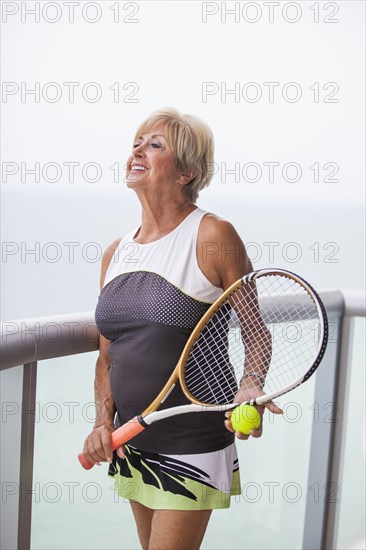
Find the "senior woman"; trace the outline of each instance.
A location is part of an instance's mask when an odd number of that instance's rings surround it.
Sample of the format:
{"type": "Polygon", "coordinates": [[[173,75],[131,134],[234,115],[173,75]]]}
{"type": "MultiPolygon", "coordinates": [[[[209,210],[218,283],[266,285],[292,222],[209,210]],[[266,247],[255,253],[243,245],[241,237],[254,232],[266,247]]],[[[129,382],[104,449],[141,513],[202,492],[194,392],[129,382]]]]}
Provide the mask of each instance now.
{"type": "MultiPolygon", "coordinates": [[[[127,186],[136,192],[142,207],[142,224],[107,248],[102,258],[101,290],[96,311],[96,322],[100,333],[99,356],[96,364],[95,395],[97,416],[94,427],[84,444],[84,453],[89,461],[97,465],[106,460],[110,463],[109,474],[115,478],[115,486],[120,496],[129,499],[142,548],[151,550],[199,548],[213,509],[229,507],[231,495],[240,494],[239,469],[233,431],[229,419],[221,413],[197,414],[191,413],[160,421],[112,453],[110,435],[114,429],[146,408],[169,377],[192,330],[213,301],[230,285],[252,269],[242,241],[230,223],[202,210],[195,205],[200,190],[210,183],[213,163],[213,136],[207,125],[195,117],[180,114],[172,108],[153,113],[138,129],[127,165],[127,186]]],[[[182,392],[177,386],[164,403],[167,407],[188,403],[182,392]]],[[[261,435],[261,428],[252,431],[253,438],[261,435]]],[[[270,403],[269,408],[274,412],[282,412],[270,403]]],[[[250,436],[236,434],[242,440],[250,436]]]]}

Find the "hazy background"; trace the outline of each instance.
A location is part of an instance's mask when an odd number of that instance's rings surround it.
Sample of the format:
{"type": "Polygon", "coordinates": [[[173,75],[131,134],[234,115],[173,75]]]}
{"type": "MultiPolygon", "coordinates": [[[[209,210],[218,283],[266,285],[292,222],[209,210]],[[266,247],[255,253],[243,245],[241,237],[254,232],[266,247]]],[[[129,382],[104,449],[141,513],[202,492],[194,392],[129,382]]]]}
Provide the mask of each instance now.
{"type": "MultiPolygon", "coordinates": [[[[3,268],[2,319],[9,319],[90,309],[96,304],[101,252],[114,239],[139,223],[139,206],[133,192],[124,189],[123,170],[137,125],[155,109],[167,105],[204,118],[215,134],[217,172],[209,189],[202,191],[198,204],[234,222],[246,244],[256,267],[274,265],[303,273],[316,287],[359,287],[364,281],[364,123],[364,3],[352,2],[318,3],[318,15],[310,2],[282,3],[271,12],[261,1],[249,8],[241,1],[237,15],[226,15],[221,3],[182,2],[94,3],[82,2],[72,12],[61,2],[43,12],[40,2],[40,23],[21,4],[34,11],[34,2],[3,3],[2,50],[3,101],[2,106],[3,163],[2,212],[3,268]],[[19,9],[14,15],[4,15],[6,4],[16,4],[19,9]],[[39,163],[39,184],[28,170],[32,170],[39,163]],[[278,163],[271,182],[269,163],[278,163]],[[39,86],[39,97],[24,93],[39,86]],[[114,23],[115,12],[119,4],[119,23],[114,23]],[[224,173],[235,168],[235,162],[240,174],[224,173]],[[239,95],[224,93],[236,88],[239,95]]],[[[234,9],[235,2],[228,2],[225,7],[234,9]]]]}
{"type": "MultiPolygon", "coordinates": [[[[364,2],[355,1],[323,2],[201,2],[80,2],[72,8],[63,2],[2,2],[2,170],[1,209],[2,256],[1,319],[6,320],[95,309],[98,296],[101,250],[140,222],[139,204],[133,192],[125,188],[123,167],[130,150],[135,129],[152,111],[166,105],[202,117],[212,128],[216,143],[216,171],[211,186],[202,192],[197,205],[230,220],[241,234],[256,268],[274,266],[299,272],[317,288],[363,288],[365,278],[364,153],[364,2]]],[[[62,402],[63,380],[82,394],[79,402],[91,400],[94,357],[62,360],[62,371],[39,367],[39,397],[62,402]],[[59,382],[55,372],[63,373],[59,382]]],[[[300,447],[309,443],[311,419],[302,430],[292,429],[283,437],[290,442],[295,438],[305,467],[299,477],[306,481],[307,454],[300,447]]],[[[35,548],[50,548],[45,523],[51,525],[49,511],[38,514],[39,536],[35,548]]],[[[42,459],[54,426],[37,427],[42,459]]],[[[49,479],[53,461],[38,462],[35,479],[49,479]]],[[[69,501],[64,507],[70,517],[83,519],[83,513],[72,508],[69,501]]],[[[75,443],[90,427],[81,416],[75,443]]],[[[263,453],[268,452],[271,440],[262,438],[263,453]]],[[[310,402],[312,389],[311,385],[303,400],[310,402]]],[[[272,532],[282,528],[273,518],[272,532]]],[[[222,534],[228,549],[235,544],[222,534]]],[[[131,532],[130,516],[126,514],[125,524],[131,532]]],[[[103,540],[95,540],[96,548],[103,547],[103,540]]],[[[253,533],[248,540],[259,541],[253,533]]],[[[224,520],[220,532],[226,534],[224,520]]],[[[55,541],[53,548],[64,547],[55,541]]]]}

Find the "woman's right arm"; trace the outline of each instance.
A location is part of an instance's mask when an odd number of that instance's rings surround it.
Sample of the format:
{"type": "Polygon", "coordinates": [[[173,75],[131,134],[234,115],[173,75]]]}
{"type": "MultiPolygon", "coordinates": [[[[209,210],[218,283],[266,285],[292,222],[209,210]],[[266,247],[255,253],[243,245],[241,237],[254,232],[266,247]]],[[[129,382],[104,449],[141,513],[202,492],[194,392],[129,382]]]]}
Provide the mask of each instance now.
{"type": "MultiPolygon", "coordinates": [[[[111,391],[109,377],[110,359],[108,353],[109,340],[100,334],[99,337],[99,355],[96,362],[94,388],[96,411],[96,416],[94,426],[92,431],[85,440],[83,452],[89,462],[95,464],[99,464],[104,461],[112,462],[111,434],[114,430],[114,418],[116,410],[111,391]]],[[[103,289],[105,277],[109,265],[115,251],[121,239],[117,239],[105,251],[103,255],[102,260],[100,283],[100,288],[103,289]]]]}

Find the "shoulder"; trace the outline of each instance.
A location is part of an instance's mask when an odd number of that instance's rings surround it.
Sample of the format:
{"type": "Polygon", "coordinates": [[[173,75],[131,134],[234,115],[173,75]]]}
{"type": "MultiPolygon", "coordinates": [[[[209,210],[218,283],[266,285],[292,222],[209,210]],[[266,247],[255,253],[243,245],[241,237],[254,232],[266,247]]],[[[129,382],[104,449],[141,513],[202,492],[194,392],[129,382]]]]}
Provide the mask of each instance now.
{"type": "Polygon", "coordinates": [[[109,265],[118,246],[122,239],[122,237],[115,239],[104,251],[102,257],[101,265],[100,288],[104,287],[104,282],[107,270],[109,265]]]}
{"type": "Polygon", "coordinates": [[[233,224],[211,213],[207,213],[201,220],[198,237],[198,246],[202,254],[209,251],[210,255],[216,254],[218,256],[225,255],[225,251],[231,249],[235,249],[240,253],[244,253],[245,248],[242,240],[239,234],[233,225],[233,224]]]}
{"type": "Polygon", "coordinates": [[[208,279],[215,285],[225,289],[245,274],[253,270],[250,260],[247,255],[244,244],[239,234],[233,225],[229,222],[211,213],[207,213],[201,220],[197,242],[197,255],[199,266],[208,279]]]}
{"type": "Polygon", "coordinates": [[[210,238],[215,239],[218,245],[219,239],[223,240],[232,239],[241,240],[239,235],[234,226],[229,222],[212,213],[206,213],[203,217],[201,221],[199,233],[199,238],[210,238]]]}

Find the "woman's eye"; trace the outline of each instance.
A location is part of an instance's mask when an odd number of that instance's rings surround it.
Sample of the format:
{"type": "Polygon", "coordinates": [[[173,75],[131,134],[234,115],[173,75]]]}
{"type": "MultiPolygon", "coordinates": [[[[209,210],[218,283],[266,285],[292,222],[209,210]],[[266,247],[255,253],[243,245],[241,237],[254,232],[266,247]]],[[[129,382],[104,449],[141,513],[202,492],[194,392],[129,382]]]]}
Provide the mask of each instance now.
{"type": "MultiPolygon", "coordinates": [[[[162,144],[158,142],[151,142],[150,145],[151,147],[156,148],[162,148],[162,144]]],[[[132,148],[134,149],[140,146],[142,144],[140,143],[135,143],[137,144],[133,144],[132,148]]]]}

